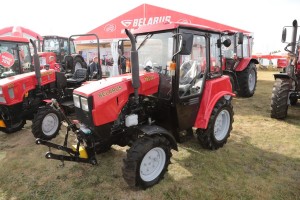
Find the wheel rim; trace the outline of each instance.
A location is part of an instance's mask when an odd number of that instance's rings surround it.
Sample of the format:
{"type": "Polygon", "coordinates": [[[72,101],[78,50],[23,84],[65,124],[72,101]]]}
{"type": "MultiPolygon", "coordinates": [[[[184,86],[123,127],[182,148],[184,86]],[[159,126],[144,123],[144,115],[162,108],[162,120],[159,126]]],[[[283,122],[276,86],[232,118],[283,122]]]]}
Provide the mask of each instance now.
{"type": "Polygon", "coordinates": [[[81,69],[82,67],[81,63],[80,62],[76,62],[75,66],[74,69],[75,67],[74,71],[78,70],[76,69],[81,69]]]}
{"type": "Polygon", "coordinates": [[[216,139],[216,140],[221,141],[225,138],[228,132],[230,124],[230,115],[228,110],[222,110],[218,115],[215,122],[214,129],[214,135],[216,139]]]}
{"type": "Polygon", "coordinates": [[[254,90],[255,85],[256,75],[254,70],[251,70],[251,72],[249,74],[248,80],[249,90],[252,91],[254,90]]]}
{"type": "Polygon", "coordinates": [[[50,114],[46,115],[42,122],[42,129],[43,133],[47,136],[52,136],[56,131],[59,124],[59,120],[56,114],[52,113],[48,113],[50,114]]]}
{"type": "Polygon", "coordinates": [[[161,148],[160,147],[156,147],[152,149],[144,156],[144,157],[141,163],[140,168],[140,176],[143,181],[147,181],[148,182],[153,180],[159,176],[163,169],[165,165],[166,159],[166,155],[165,151],[161,148]]]}

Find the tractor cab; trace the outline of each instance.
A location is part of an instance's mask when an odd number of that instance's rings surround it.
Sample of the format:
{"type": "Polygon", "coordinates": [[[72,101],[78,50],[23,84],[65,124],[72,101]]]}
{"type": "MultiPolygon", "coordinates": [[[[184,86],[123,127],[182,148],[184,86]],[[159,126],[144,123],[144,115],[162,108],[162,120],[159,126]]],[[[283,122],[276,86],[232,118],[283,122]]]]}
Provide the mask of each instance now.
{"type": "MultiPolygon", "coordinates": [[[[167,128],[172,129],[176,132],[184,130],[191,130],[195,123],[196,119],[199,114],[196,110],[199,110],[202,97],[206,82],[217,82],[226,78],[222,77],[221,58],[221,51],[220,47],[225,45],[220,43],[220,34],[215,32],[211,32],[207,30],[190,30],[183,27],[182,28],[166,31],[152,33],[136,34],[137,48],[139,56],[139,69],[151,72],[155,72],[159,74],[159,83],[158,92],[153,96],[157,97],[159,109],[156,115],[160,124],[167,128]],[[174,122],[176,122],[176,128],[174,129],[174,122]]],[[[220,84],[218,87],[223,87],[227,91],[231,93],[230,84],[221,86],[220,84]]],[[[176,139],[179,139],[179,134],[176,139]]]]}
{"type": "Polygon", "coordinates": [[[225,42],[228,38],[231,42],[227,48],[224,44],[221,48],[223,59],[222,69],[224,74],[229,75],[232,83],[233,89],[239,96],[245,97],[249,97],[253,96],[256,88],[257,76],[257,70],[255,64],[259,64],[257,60],[252,58],[252,53],[253,39],[252,34],[248,33],[229,31],[223,31],[222,34],[221,41],[225,42]]]}
{"type": "Polygon", "coordinates": [[[7,37],[0,37],[0,78],[4,78],[33,71],[31,54],[30,53],[29,43],[27,39],[5,36],[7,37]]]}

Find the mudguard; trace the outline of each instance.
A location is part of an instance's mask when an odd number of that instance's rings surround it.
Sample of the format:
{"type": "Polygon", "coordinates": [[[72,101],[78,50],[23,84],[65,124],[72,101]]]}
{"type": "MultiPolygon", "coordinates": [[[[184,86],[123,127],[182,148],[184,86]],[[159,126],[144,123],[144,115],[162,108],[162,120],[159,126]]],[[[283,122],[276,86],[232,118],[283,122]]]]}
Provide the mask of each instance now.
{"type": "Polygon", "coordinates": [[[178,151],[178,147],[175,139],[171,133],[165,129],[159,126],[155,125],[142,125],[144,126],[140,126],[137,128],[146,134],[152,136],[150,135],[155,135],[159,134],[164,136],[170,141],[172,149],[178,151]]]}
{"type": "Polygon", "coordinates": [[[256,59],[248,58],[244,58],[241,60],[240,61],[235,69],[235,71],[242,71],[246,69],[250,62],[255,62],[253,63],[258,64],[258,61],[256,59]]]}
{"type": "Polygon", "coordinates": [[[236,94],[232,93],[232,89],[229,76],[225,75],[224,74],[221,78],[213,79],[206,81],[205,85],[205,89],[203,93],[203,96],[200,103],[200,108],[198,112],[194,126],[194,127],[204,129],[206,129],[213,109],[218,100],[223,97],[228,100],[236,94]]]}

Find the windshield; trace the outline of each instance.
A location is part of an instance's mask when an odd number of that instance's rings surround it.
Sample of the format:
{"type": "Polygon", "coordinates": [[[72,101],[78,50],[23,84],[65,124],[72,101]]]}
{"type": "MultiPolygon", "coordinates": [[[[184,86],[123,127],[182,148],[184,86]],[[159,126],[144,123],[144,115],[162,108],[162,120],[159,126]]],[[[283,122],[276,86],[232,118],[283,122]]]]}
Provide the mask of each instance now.
{"type": "MultiPolygon", "coordinates": [[[[62,51],[69,53],[68,50],[68,39],[62,38],[47,38],[49,39],[44,39],[43,44],[43,51],[46,52],[53,52],[57,54],[62,51]]],[[[75,52],[75,46],[73,41],[72,40],[70,46],[71,50],[71,54],[74,54],[75,52]]]]}
{"type": "Polygon", "coordinates": [[[147,68],[148,70],[152,70],[165,75],[169,74],[169,70],[168,68],[170,61],[171,63],[173,52],[173,39],[175,39],[171,36],[175,35],[171,32],[165,32],[163,33],[156,33],[149,35],[150,34],[144,35],[138,35],[136,39],[137,40],[137,44],[136,46],[138,47],[140,70],[147,68]]]}
{"type": "Polygon", "coordinates": [[[3,78],[19,74],[29,72],[34,70],[31,67],[31,57],[30,53],[29,44],[25,43],[9,42],[0,41],[0,78],[3,78]]]}

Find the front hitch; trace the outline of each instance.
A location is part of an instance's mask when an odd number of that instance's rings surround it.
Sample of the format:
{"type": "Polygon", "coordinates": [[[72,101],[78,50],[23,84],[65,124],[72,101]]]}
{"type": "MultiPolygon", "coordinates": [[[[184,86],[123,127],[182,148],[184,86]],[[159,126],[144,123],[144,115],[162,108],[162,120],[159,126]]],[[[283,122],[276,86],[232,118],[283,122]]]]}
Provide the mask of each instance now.
{"type": "Polygon", "coordinates": [[[52,103],[49,105],[51,106],[61,114],[62,118],[66,121],[67,125],[66,135],[65,136],[63,145],[59,145],[39,138],[36,139],[36,144],[39,145],[44,145],[48,147],[49,147],[49,152],[46,153],[45,157],[48,159],[53,159],[62,161],[63,166],[64,165],[64,161],[69,161],[87,163],[94,165],[97,165],[97,160],[95,156],[95,147],[93,136],[89,134],[84,133],[81,129],[77,127],[75,123],[71,122],[71,120],[66,117],[66,116],[61,109],[58,103],[55,99],[52,99],[52,103]],[[68,145],[68,138],[70,129],[71,131],[75,133],[77,141],[78,141],[77,144],[72,146],[74,148],[69,148],[68,145]],[[67,153],[70,155],[63,155],[55,154],[51,152],[51,148],[57,149],[67,153]],[[84,147],[83,144],[87,144],[84,147]]]}

